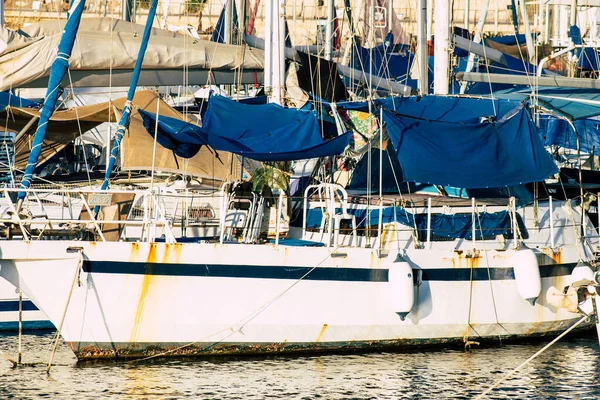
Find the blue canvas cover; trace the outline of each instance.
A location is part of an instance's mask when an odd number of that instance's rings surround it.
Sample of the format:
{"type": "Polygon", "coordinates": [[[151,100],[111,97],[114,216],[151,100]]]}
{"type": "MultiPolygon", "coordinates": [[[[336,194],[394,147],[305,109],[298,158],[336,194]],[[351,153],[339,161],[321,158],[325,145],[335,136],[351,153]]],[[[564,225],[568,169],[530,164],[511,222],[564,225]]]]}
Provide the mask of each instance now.
{"type": "MultiPolygon", "coordinates": [[[[600,100],[600,91],[596,89],[563,88],[551,87],[541,87],[535,92],[543,105],[560,113],[574,120],[589,118],[595,116],[600,115],[600,107],[597,105],[600,100]]],[[[530,98],[531,92],[531,88],[521,89],[516,88],[501,91],[494,94],[497,98],[503,99],[526,100],[530,98]]]]}
{"type": "MultiPolygon", "coordinates": [[[[458,239],[473,240],[473,219],[471,213],[451,214],[441,214],[437,213],[431,215],[431,240],[458,239]]],[[[481,240],[493,238],[499,235],[509,238],[513,236],[511,219],[507,210],[493,213],[484,212],[478,213],[475,223],[476,240],[481,240]]],[[[419,240],[425,241],[427,236],[427,214],[414,214],[401,207],[383,207],[381,214],[383,223],[397,222],[403,225],[416,229],[419,240]]],[[[349,209],[348,212],[356,216],[357,229],[364,229],[367,225],[367,219],[371,226],[378,226],[380,213],[378,207],[368,211],[364,209],[349,209]],[[368,219],[366,213],[370,214],[368,219]]],[[[307,229],[320,229],[323,213],[319,207],[308,210],[306,225],[307,229]]],[[[517,214],[517,221],[522,237],[526,239],[529,235],[520,215],[517,214]]]]}
{"type": "Polygon", "coordinates": [[[388,97],[384,99],[376,100],[376,104],[381,106],[387,110],[393,111],[398,114],[424,119],[450,122],[471,121],[475,121],[482,117],[496,116],[500,117],[519,106],[520,102],[516,100],[506,100],[473,98],[442,96],[426,96],[422,97],[413,96],[409,97],[388,97]]]}
{"type": "MultiPolygon", "coordinates": [[[[287,161],[341,154],[351,138],[349,132],[327,141],[322,140],[320,127],[315,112],[284,108],[274,104],[258,105],[241,104],[220,96],[213,96],[209,101],[209,105],[202,127],[173,118],[160,117],[157,141],[165,147],[174,150],[178,155],[188,158],[194,155],[202,145],[209,145],[212,149],[227,151],[260,161],[287,161]]],[[[140,110],[140,114],[149,133],[154,136],[156,118],[154,114],[140,110]]]]}
{"type": "Polygon", "coordinates": [[[38,108],[41,104],[37,102],[23,98],[17,96],[9,91],[0,92],[0,111],[4,110],[8,106],[24,108],[38,108]]]}
{"type": "MultiPolygon", "coordinates": [[[[526,43],[526,39],[525,34],[520,34],[515,36],[514,33],[513,35],[499,36],[489,37],[484,40],[487,41],[491,41],[502,44],[507,45],[525,44],[526,43]]],[[[536,35],[534,33],[534,40],[536,35]]]]}
{"type": "Polygon", "coordinates": [[[383,116],[388,134],[397,152],[405,181],[426,183],[464,188],[481,188],[511,186],[529,182],[542,181],[559,170],[544,148],[533,123],[524,107],[496,122],[440,122],[398,115],[386,109],[383,116]]]}
{"type": "MultiPolygon", "coordinates": [[[[568,122],[562,119],[551,116],[540,116],[539,131],[543,141],[546,146],[556,146],[576,150],[577,148],[577,140],[572,128],[568,122]]],[[[574,121],[574,123],[580,143],[580,150],[584,153],[600,155],[600,119],[582,119],[574,121]]]]}
{"type": "Polygon", "coordinates": [[[596,48],[585,47],[579,56],[578,66],[584,70],[591,71],[598,71],[600,62],[600,54],[596,48]]]}

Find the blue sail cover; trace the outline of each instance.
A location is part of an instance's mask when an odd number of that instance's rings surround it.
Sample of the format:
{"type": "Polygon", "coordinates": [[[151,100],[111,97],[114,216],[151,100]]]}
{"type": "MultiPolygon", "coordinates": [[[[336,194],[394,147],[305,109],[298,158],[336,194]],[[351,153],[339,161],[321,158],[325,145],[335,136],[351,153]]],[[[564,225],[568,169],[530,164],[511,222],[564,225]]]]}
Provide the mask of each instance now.
{"type": "MultiPolygon", "coordinates": [[[[198,146],[207,145],[216,150],[227,151],[260,161],[287,161],[341,154],[350,141],[350,132],[326,141],[322,140],[320,127],[315,112],[284,108],[275,104],[257,105],[248,105],[239,103],[220,96],[214,96],[209,99],[209,105],[202,127],[173,118],[160,117],[157,141],[166,148],[173,149],[179,156],[188,157],[194,156],[193,147],[184,149],[183,145],[191,145],[198,146]]],[[[145,126],[149,133],[154,136],[155,114],[140,111],[145,126]]]]}
{"type": "MultiPolygon", "coordinates": [[[[546,146],[557,146],[574,150],[577,150],[577,140],[572,128],[566,120],[544,115],[540,117],[539,131],[543,141],[546,146]]],[[[581,119],[573,122],[579,138],[580,146],[580,150],[584,153],[600,155],[600,119],[581,119]]]]}
{"type": "Polygon", "coordinates": [[[495,122],[474,123],[470,122],[457,123],[433,121],[397,115],[385,109],[383,116],[388,134],[397,152],[403,174],[403,180],[408,181],[466,188],[479,188],[512,186],[528,182],[542,181],[559,170],[543,147],[535,127],[525,109],[521,108],[511,117],[495,122]]]}
{"type": "Polygon", "coordinates": [[[413,96],[409,97],[389,97],[377,100],[374,102],[387,110],[393,111],[398,114],[430,120],[450,122],[475,121],[482,117],[496,116],[501,117],[518,106],[521,101],[509,99],[505,100],[442,96],[424,96],[422,97],[413,96]]]}
{"type": "MultiPolygon", "coordinates": [[[[430,229],[432,240],[455,239],[462,239],[473,240],[473,217],[471,213],[451,214],[436,214],[431,214],[430,229]]],[[[493,213],[483,212],[478,214],[475,224],[476,240],[495,238],[498,234],[510,239],[513,235],[511,218],[507,210],[493,213]]],[[[414,214],[401,207],[386,207],[381,210],[382,223],[397,222],[417,230],[419,240],[423,241],[427,240],[428,222],[428,214],[414,214]]],[[[369,221],[371,226],[377,226],[379,222],[380,212],[377,208],[369,210],[352,208],[347,211],[356,217],[357,228],[364,229],[369,221]]],[[[311,229],[317,229],[321,227],[323,213],[320,208],[313,208],[307,211],[306,228],[311,229]]],[[[529,238],[527,230],[520,216],[517,213],[517,222],[521,233],[524,238],[529,238]]]]}
{"type": "MultiPolygon", "coordinates": [[[[600,90],[585,88],[584,89],[574,88],[540,87],[536,93],[542,105],[574,120],[585,119],[595,116],[600,115],[600,107],[596,104],[600,103],[600,90]]],[[[523,89],[513,88],[494,93],[495,98],[517,100],[521,101],[530,99],[531,93],[531,88],[523,89]]]]}
{"type": "Polygon", "coordinates": [[[8,106],[24,108],[38,108],[41,104],[37,102],[23,98],[17,96],[9,91],[0,92],[0,111],[2,111],[8,106]]]}

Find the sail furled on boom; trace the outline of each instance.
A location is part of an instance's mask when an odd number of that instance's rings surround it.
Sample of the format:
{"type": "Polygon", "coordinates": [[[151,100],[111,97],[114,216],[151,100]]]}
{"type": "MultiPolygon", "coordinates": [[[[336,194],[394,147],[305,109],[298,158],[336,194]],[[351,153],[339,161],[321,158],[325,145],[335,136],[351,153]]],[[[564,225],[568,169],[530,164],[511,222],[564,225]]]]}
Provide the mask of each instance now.
{"type": "MultiPolygon", "coordinates": [[[[69,65],[69,60],[75,40],[76,35],[85,5],[85,0],[72,0],[69,12],[68,19],[59,44],[56,58],[51,67],[48,86],[37,129],[33,141],[30,154],[21,185],[21,189],[26,189],[30,186],[32,177],[41,151],[46,132],[47,124],[54,111],[59,94],[59,86],[69,65]]],[[[26,193],[24,192],[19,192],[19,199],[25,199],[26,193]]]]}
{"type": "Polygon", "coordinates": [[[450,122],[422,119],[397,114],[389,110],[384,110],[383,117],[388,134],[397,152],[402,171],[404,181],[426,183],[464,188],[479,188],[512,186],[530,182],[542,181],[559,170],[545,149],[539,137],[535,126],[525,108],[519,107],[498,121],[490,119],[479,121],[450,122]]]}
{"type": "Polygon", "coordinates": [[[122,139],[128,126],[131,114],[132,102],[139,78],[144,57],[152,30],[152,24],[155,17],[158,0],[152,0],[147,19],[141,43],[130,86],[128,91],[127,100],[123,109],[121,118],[118,125],[116,136],[111,153],[104,180],[101,186],[101,190],[105,190],[108,186],[109,179],[113,170],[119,150],[122,139]]]}
{"type": "Polygon", "coordinates": [[[272,103],[264,105],[252,105],[242,104],[220,96],[212,96],[209,101],[208,109],[205,115],[202,127],[174,118],[159,117],[158,132],[155,132],[156,118],[154,114],[147,112],[140,112],[149,135],[155,136],[161,145],[172,150],[178,155],[184,157],[191,157],[205,144],[216,150],[227,151],[260,161],[286,161],[342,154],[350,139],[350,134],[346,133],[326,141],[322,138],[320,125],[316,113],[312,111],[285,108],[272,103]]]}

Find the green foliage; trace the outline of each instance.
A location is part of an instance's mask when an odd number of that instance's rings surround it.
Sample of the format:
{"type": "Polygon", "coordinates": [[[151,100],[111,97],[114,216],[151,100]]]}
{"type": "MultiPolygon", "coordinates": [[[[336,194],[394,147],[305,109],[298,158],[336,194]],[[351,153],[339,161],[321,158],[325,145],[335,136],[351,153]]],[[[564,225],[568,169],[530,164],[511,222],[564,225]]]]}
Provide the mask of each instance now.
{"type": "Polygon", "coordinates": [[[274,189],[282,189],[287,193],[289,189],[289,174],[282,170],[274,166],[269,165],[265,165],[255,171],[252,177],[253,187],[253,191],[258,192],[262,191],[263,187],[267,185],[274,189]]]}
{"type": "Polygon", "coordinates": [[[187,0],[186,3],[187,12],[190,13],[198,13],[204,6],[206,2],[206,0],[187,0]]]}

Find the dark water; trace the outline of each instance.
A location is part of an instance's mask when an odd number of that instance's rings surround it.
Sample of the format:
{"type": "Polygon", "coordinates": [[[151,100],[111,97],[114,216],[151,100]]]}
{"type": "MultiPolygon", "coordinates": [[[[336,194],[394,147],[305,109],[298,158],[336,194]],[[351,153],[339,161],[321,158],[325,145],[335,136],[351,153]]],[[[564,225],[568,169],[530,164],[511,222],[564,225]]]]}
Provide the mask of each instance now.
{"type": "MultiPolygon", "coordinates": [[[[269,398],[300,399],[473,399],[541,348],[546,342],[479,349],[475,348],[470,352],[455,349],[407,353],[380,353],[356,355],[329,355],[298,357],[279,357],[264,359],[203,360],[197,359],[168,359],[139,362],[77,362],[67,346],[60,342],[50,376],[43,365],[14,368],[3,356],[16,358],[18,338],[14,336],[0,337],[0,398],[28,399],[33,398],[88,399],[177,399],[181,398],[206,399],[265,399],[269,398]]],[[[488,398],[501,399],[600,399],[600,347],[595,336],[565,339],[556,344],[495,390],[488,398]]],[[[23,363],[47,362],[51,352],[53,333],[38,336],[26,335],[23,339],[23,363]]]]}

